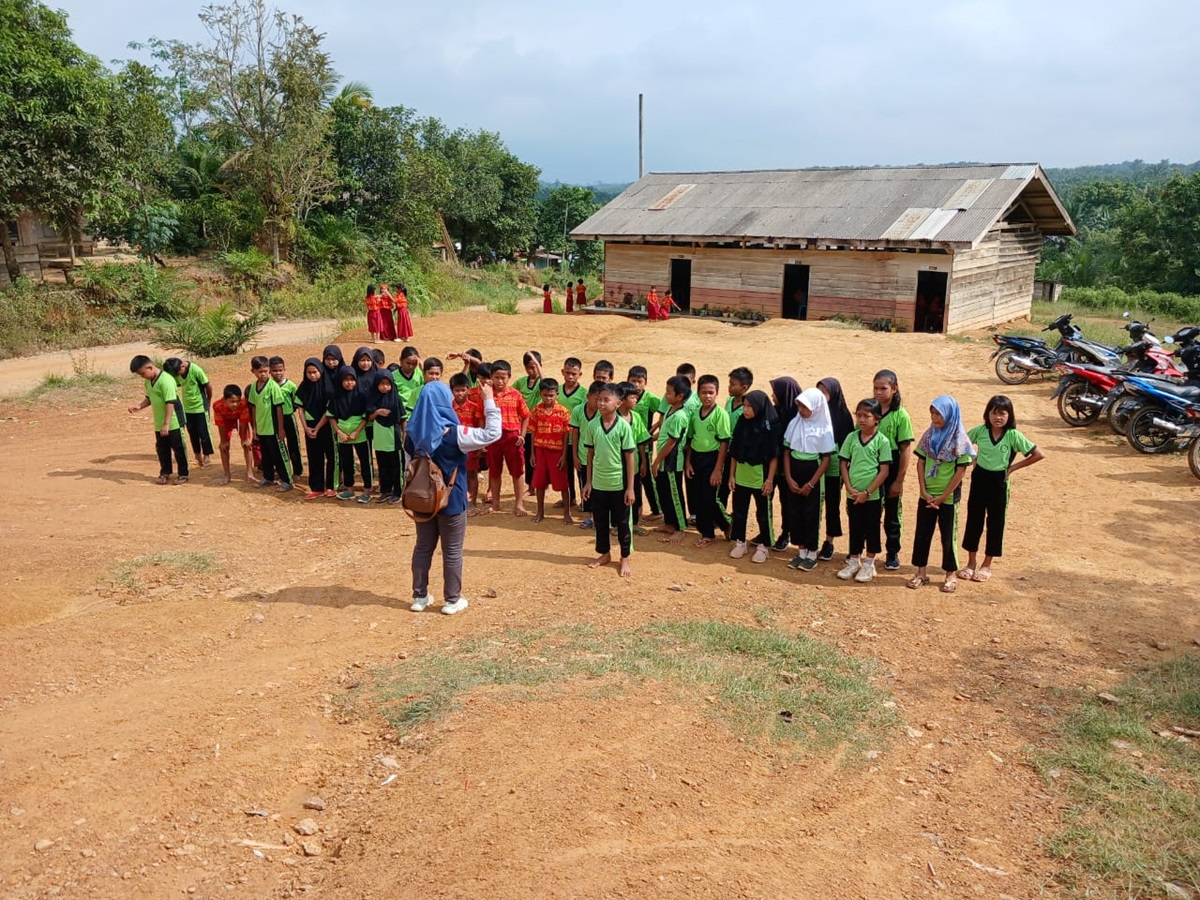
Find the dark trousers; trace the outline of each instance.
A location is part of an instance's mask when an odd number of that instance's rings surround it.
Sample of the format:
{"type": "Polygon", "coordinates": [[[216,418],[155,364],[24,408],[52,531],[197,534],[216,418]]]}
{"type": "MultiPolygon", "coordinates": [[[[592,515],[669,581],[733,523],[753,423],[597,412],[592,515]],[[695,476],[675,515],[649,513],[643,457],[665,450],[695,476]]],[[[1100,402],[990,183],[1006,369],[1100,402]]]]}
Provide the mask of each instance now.
{"type": "Polygon", "coordinates": [[[465,511],[455,515],[439,515],[426,522],[415,522],[416,539],[413,550],[411,564],[414,598],[427,596],[429,586],[429,576],[433,556],[440,542],[443,559],[443,598],[448,602],[461,598],[463,561],[463,549],[468,517],[465,511]]]}
{"type": "Polygon", "coordinates": [[[264,480],[271,481],[279,480],[285,484],[290,484],[292,479],[288,467],[288,463],[284,457],[284,448],[281,440],[277,434],[265,435],[259,434],[259,440],[262,457],[262,472],[264,480]]]}
{"type": "Polygon", "coordinates": [[[327,422],[318,432],[316,439],[305,437],[309,468],[309,487],[311,492],[321,492],[336,487],[336,456],[332,428],[327,422]]]}
{"type": "Polygon", "coordinates": [[[378,467],[380,492],[382,496],[399,495],[401,490],[401,455],[399,450],[386,451],[376,449],[376,456],[378,467]]]}
{"type": "Polygon", "coordinates": [[[985,555],[998,558],[1002,556],[1004,534],[1009,493],[1006,472],[985,470],[976,466],[973,471],[967,505],[967,514],[962,547],[970,553],[977,552],[986,521],[987,533],[985,555]]]}
{"type": "Polygon", "coordinates": [[[956,553],[957,535],[957,503],[947,502],[934,509],[922,497],[918,504],[916,529],[912,554],[912,562],[915,567],[927,567],[934,530],[940,531],[942,550],[942,570],[948,573],[957,571],[958,565],[956,553]]]}
{"type": "Polygon", "coordinates": [[[746,541],[748,513],[752,496],[755,502],[758,533],[750,543],[773,545],[774,539],[771,506],[771,498],[763,495],[761,488],[752,488],[736,485],[733,492],[733,507],[731,527],[731,540],[736,541],[746,541]]]}
{"type": "MultiPolygon", "coordinates": [[[[577,468],[576,473],[578,478],[578,482],[580,486],[584,485],[587,480],[587,470],[586,465],[577,468]]],[[[590,514],[593,510],[592,504],[590,498],[581,501],[579,507],[582,512],[590,514]]]]}
{"type": "Polygon", "coordinates": [[[366,441],[352,444],[346,443],[338,444],[339,461],[343,485],[348,489],[355,487],[355,455],[357,457],[362,475],[364,487],[368,491],[372,489],[374,483],[373,478],[370,447],[366,441]]]}
{"type": "MultiPolygon", "coordinates": [[[[568,488],[568,494],[570,502],[573,507],[577,505],[576,470],[568,455],[569,464],[565,467],[565,472],[568,488]]],[[[528,486],[532,487],[532,481],[528,481],[528,486]]]]}
{"type": "Polygon", "coordinates": [[[660,467],[655,483],[655,488],[658,495],[665,524],[682,531],[687,529],[687,521],[683,488],[683,473],[679,471],[669,471],[660,467]]]}
{"type": "Polygon", "coordinates": [[[533,458],[533,437],[532,433],[526,433],[524,440],[525,478],[525,482],[527,489],[532,486],[533,474],[533,458]]]}
{"type": "MultiPolygon", "coordinates": [[[[841,522],[841,505],[842,485],[840,471],[836,474],[826,476],[823,481],[825,516],[825,533],[827,538],[842,537],[843,533],[841,522]]],[[[840,468],[839,459],[835,456],[830,463],[830,471],[840,468]]]]}
{"type": "Polygon", "coordinates": [[[849,556],[854,557],[859,556],[865,548],[868,553],[873,555],[882,551],[880,530],[883,504],[881,500],[869,500],[861,505],[847,499],[847,513],[849,536],[849,556]]]}
{"type": "Polygon", "coordinates": [[[728,509],[729,500],[731,492],[729,486],[731,464],[728,455],[724,464],[720,484],[717,490],[717,502],[721,505],[722,509],[728,509]]]}
{"type": "Polygon", "coordinates": [[[648,474],[644,477],[639,474],[635,478],[634,487],[635,491],[634,520],[635,524],[639,522],[643,503],[643,497],[648,504],[652,515],[657,515],[659,511],[659,505],[654,477],[648,474]]]}
{"type": "MultiPolygon", "coordinates": [[[[820,481],[808,495],[795,494],[784,484],[789,498],[789,503],[786,509],[790,517],[788,527],[791,541],[800,548],[812,551],[818,550],[820,545],[819,538],[822,498],[820,481]]],[[[808,460],[799,460],[787,454],[793,480],[802,487],[809,482],[813,481],[820,461],[808,460]]]]}
{"type": "Polygon", "coordinates": [[[688,490],[687,494],[688,506],[696,517],[696,527],[702,537],[710,539],[714,538],[717,525],[727,531],[729,527],[729,519],[724,507],[717,502],[717,488],[712,486],[711,478],[715,470],[719,451],[693,452],[691,457],[693,476],[687,481],[688,490]]]}
{"type": "Polygon", "coordinates": [[[797,495],[792,494],[782,474],[774,483],[773,494],[777,494],[779,498],[781,517],[780,537],[787,540],[789,544],[797,542],[791,531],[792,517],[793,519],[792,507],[797,495]]]}
{"type": "Polygon", "coordinates": [[[284,417],[284,433],[286,441],[286,446],[291,465],[292,474],[297,477],[303,474],[303,461],[298,431],[294,415],[284,417]]]}
{"type": "Polygon", "coordinates": [[[899,554],[901,547],[902,515],[902,497],[889,497],[888,492],[895,483],[895,479],[890,479],[881,487],[880,492],[883,503],[882,525],[886,540],[885,546],[888,555],[899,554]]]}
{"type": "Polygon", "coordinates": [[[624,503],[624,490],[608,491],[593,490],[591,494],[592,508],[596,538],[595,543],[596,553],[603,555],[611,552],[610,528],[615,525],[618,535],[618,542],[622,560],[631,554],[632,536],[631,509],[624,503]]]}
{"type": "Polygon", "coordinates": [[[207,414],[203,412],[199,413],[185,413],[186,427],[193,452],[196,457],[212,455],[213,450],[207,414]]]}
{"type": "Polygon", "coordinates": [[[172,464],[172,455],[177,464],[179,477],[186,477],[189,473],[186,453],[180,429],[171,429],[166,437],[155,431],[156,452],[160,465],[160,476],[169,476],[173,473],[172,464]]]}

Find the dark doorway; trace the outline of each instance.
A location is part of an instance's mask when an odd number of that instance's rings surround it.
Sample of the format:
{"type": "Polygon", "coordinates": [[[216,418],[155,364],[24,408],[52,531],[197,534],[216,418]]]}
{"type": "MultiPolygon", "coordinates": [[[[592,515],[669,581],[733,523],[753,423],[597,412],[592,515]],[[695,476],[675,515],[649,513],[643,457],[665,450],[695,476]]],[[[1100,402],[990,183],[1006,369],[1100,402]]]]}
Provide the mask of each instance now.
{"type": "Polygon", "coordinates": [[[674,300],[682,312],[690,312],[690,297],[692,261],[688,259],[672,259],[671,263],[670,276],[670,289],[674,300]]]}
{"type": "Polygon", "coordinates": [[[936,272],[918,272],[914,322],[914,331],[920,332],[939,333],[944,331],[945,323],[945,303],[948,281],[948,273],[936,272]]]}
{"type": "Polygon", "coordinates": [[[784,268],[783,290],[782,297],[782,317],[786,319],[801,320],[807,320],[809,280],[809,266],[804,265],[786,264],[784,268]]]}

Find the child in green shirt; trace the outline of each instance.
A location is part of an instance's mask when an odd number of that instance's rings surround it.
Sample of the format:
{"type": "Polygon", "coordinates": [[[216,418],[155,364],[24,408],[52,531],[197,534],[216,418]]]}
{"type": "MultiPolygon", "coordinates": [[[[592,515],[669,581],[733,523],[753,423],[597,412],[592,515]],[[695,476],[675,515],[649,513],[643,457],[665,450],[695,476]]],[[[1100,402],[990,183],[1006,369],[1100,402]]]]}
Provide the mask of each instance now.
{"type": "Polygon", "coordinates": [[[836,574],[839,579],[868,583],[875,576],[875,557],[882,550],[880,528],[883,509],[879,489],[887,481],[892,459],[891,443],[879,432],[879,423],[883,416],[882,407],[877,400],[870,398],[859,402],[855,409],[855,420],[858,428],[847,437],[839,451],[841,474],[847,497],[847,514],[849,525],[849,554],[845,566],[836,574]],[[866,556],[861,558],[865,546],[866,556]]]}
{"type": "MultiPolygon", "coordinates": [[[[587,480],[586,465],[586,457],[583,450],[586,433],[599,414],[597,402],[600,391],[605,382],[595,381],[588,388],[585,402],[576,406],[571,412],[569,424],[572,460],[581,487],[587,480]]],[[[591,506],[587,498],[580,496],[580,507],[585,516],[580,524],[580,528],[589,529],[595,526],[591,514],[591,506]]]]}
{"type": "Polygon", "coordinates": [[[599,414],[592,426],[586,430],[584,440],[587,453],[587,478],[582,490],[582,496],[591,502],[595,522],[597,558],[589,563],[589,568],[598,568],[611,562],[611,546],[610,525],[616,525],[620,554],[619,575],[624,579],[632,574],[630,560],[632,545],[631,522],[631,508],[634,498],[633,482],[635,469],[636,449],[631,425],[617,413],[622,391],[614,384],[605,384],[599,392],[596,401],[599,414]]]}
{"type": "MultiPolygon", "coordinates": [[[[645,366],[635,365],[628,370],[627,382],[634,387],[636,394],[636,401],[634,405],[634,415],[640,418],[648,434],[653,438],[656,434],[656,425],[655,420],[662,398],[647,389],[648,371],[645,366]]],[[[650,519],[662,515],[654,479],[649,477],[648,468],[641,475],[635,487],[635,520],[640,517],[640,513],[643,503],[643,487],[650,510],[650,519]]]]}
{"type": "Polygon", "coordinates": [[[655,530],[667,534],[661,541],[676,544],[684,539],[687,526],[683,489],[683,482],[689,414],[685,407],[691,395],[690,382],[686,376],[677,375],[668,379],[663,399],[663,417],[658,427],[658,449],[651,466],[651,472],[663,510],[664,523],[655,530]]]}
{"type": "Polygon", "coordinates": [[[212,405],[213,391],[207,375],[199,365],[188,360],[177,358],[168,358],[163,365],[163,369],[174,378],[181,396],[185,427],[194,453],[201,468],[207,467],[213,454],[213,447],[209,429],[208,412],[212,405]]]}
{"type": "Polygon", "coordinates": [[[246,399],[251,408],[252,431],[259,444],[262,456],[262,470],[263,480],[259,482],[258,487],[268,487],[278,484],[278,490],[284,492],[292,490],[293,484],[283,441],[286,399],[280,385],[270,377],[270,367],[268,357],[256,356],[251,359],[251,369],[257,380],[247,388],[246,399]]]}
{"type": "Polygon", "coordinates": [[[912,457],[913,432],[911,418],[902,405],[897,376],[892,370],[880,370],[873,378],[873,397],[881,406],[883,416],[879,424],[879,430],[890,443],[894,463],[889,469],[889,475],[884,485],[883,506],[883,527],[886,537],[886,568],[890,570],[900,569],[899,554],[901,546],[902,518],[902,495],[905,477],[912,457]]]}
{"type": "Polygon", "coordinates": [[[170,374],[159,369],[147,356],[137,355],[130,360],[130,371],[145,380],[144,399],[137,405],[129,407],[129,412],[134,415],[147,407],[152,407],[156,452],[160,465],[160,473],[156,484],[166,485],[172,476],[172,456],[178,467],[177,485],[187,483],[189,474],[187,458],[180,429],[182,417],[182,409],[175,380],[170,374]]]}
{"type": "Polygon", "coordinates": [[[724,506],[717,501],[717,491],[722,479],[732,431],[726,410],[717,404],[719,377],[707,373],[698,379],[699,407],[692,410],[689,418],[688,441],[685,466],[685,478],[688,489],[688,506],[695,517],[697,530],[701,535],[695,546],[703,548],[715,543],[715,531],[718,523],[727,536],[731,528],[724,506]]]}
{"type": "Polygon", "coordinates": [[[279,385],[284,399],[283,410],[284,414],[283,433],[293,476],[298,477],[303,474],[303,459],[295,415],[298,386],[287,377],[285,360],[279,356],[274,356],[269,359],[269,367],[272,380],[279,385]]]}
{"type": "Polygon", "coordinates": [[[928,583],[927,566],[934,529],[940,531],[942,547],[942,568],[946,575],[941,592],[954,593],[957,585],[957,512],[961,483],[975,454],[971,441],[962,424],[960,406],[951,396],[944,395],[935,399],[930,407],[931,427],[921,436],[916,452],[920,495],[912,559],[918,573],[908,582],[908,588],[917,589],[928,583]]]}
{"type": "Polygon", "coordinates": [[[644,421],[636,412],[636,406],[639,394],[635,386],[629,382],[622,382],[618,386],[621,390],[621,402],[618,408],[618,413],[631,427],[637,451],[634,481],[634,501],[632,509],[633,533],[639,536],[647,534],[646,529],[640,525],[642,485],[648,479],[649,469],[649,450],[651,446],[652,438],[645,426],[644,421]]]}
{"type": "Polygon", "coordinates": [[[734,544],[729,556],[738,560],[747,554],[747,522],[751,497],[755,501],[758,532],[752,540],[756,547],[752,562],[761,564],[768,560],[770,549],[774,542],[771,502],[782,443],[782,435],[777,414],[767,393],[755,390],[745,394],[742,413],[733,429],[729,450],[730,464],[729,488],[733,496],[730,537],[734,544]]]}

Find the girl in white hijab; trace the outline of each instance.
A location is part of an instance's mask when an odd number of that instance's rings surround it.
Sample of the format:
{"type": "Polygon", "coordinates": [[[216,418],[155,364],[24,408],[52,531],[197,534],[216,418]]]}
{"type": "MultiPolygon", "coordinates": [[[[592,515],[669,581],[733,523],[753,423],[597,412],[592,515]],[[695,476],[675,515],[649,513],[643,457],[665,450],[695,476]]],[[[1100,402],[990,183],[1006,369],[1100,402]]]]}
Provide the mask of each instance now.
{"type": "Polygon", "coordinates": [[[833,426],[826,398],[819,389],[811,388],[801,392],[796,401],[797,414],[789,424],[784,434],[785,476],[792,498],[789,508],[791,521],[787,525],[793,541],[798,547],[797,554],[788,564],[791,569],[810,571],[816,567],[820,533],[823,479],[831,464],[831,458],[837,451],[833,426]]]}

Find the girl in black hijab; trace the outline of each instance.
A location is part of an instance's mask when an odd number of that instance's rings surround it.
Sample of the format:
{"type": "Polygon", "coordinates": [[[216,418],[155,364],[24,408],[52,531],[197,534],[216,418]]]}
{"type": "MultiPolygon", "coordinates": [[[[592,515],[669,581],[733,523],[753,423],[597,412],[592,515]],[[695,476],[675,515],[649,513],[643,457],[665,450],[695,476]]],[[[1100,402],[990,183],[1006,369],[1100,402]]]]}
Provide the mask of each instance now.
{"type": "Polygon", "coordinates": [[[401,396],[396,389],[392,373],[387,370],[380,370],[377,375],[374,391],[368,403],[368,415],[374,431],[374,447],[379,475],[380,496],[378,502],[399,503],[401,488],[401,473],[402,425],[407,415],[401,396]]]}
{"type": "Polygon", "coordinates": [[[346,364],[340,346],[331,344],[325,347],[322,354],[322,359],[325,388],[328,396],[332,397],[338,386],[338,372],[346,364]]]}
{"type": "Polygon", "coordinates": [[[731,460],[730,487],[733,498],[731,539],[735,542],[729,557],[740,560],[747,552],[746,528],[751,496],[755,501],[758,533],[751,542],[757,545],[751,562],[764,563],[769,557],[769,550],[774,541],[771,510],[771,500],[782,444],[782,432],[776,411],[766,393],[755,390],[746,394],[743,400],[743,412],[733,429],[729,453],[731,460]]]}
{"type": "Polygon", "coordinates": [[[334,419],[342,481],[341,489],[336,496],[340,499],[368,503],[373,485],[373,473],[366,434],[368,399],[358,388],[360,380],[354,368],[344,365],[338,372],[338,387],[329,402],[329,411],[334,419]],[[360,497],[354,494],[354,464],[356,454],[362,472],[365,491],[360,497]]]}
{"type": "MultiPolygon", "coordinates": [[[[769,383],[774,399],[774,408],[779,419],[780,433],[785,434],[791,422],[797,415],[797,401],[802,389],[800,384],[792,377],[785,376],[772,379],[769,383]]],[[[791,512],[792,495],[785,479],[780,478],[777,485],[780,501],[782,522],[779,536],[772,548],[778,552],[785,552],[794,540],[788,527],[793,520],[791,512]]],[[[784,449],[780,444],[780,471],[786,471],[787,460],[783,457],[784,449]]]]}
{"type": "Polygon", "coordinates": [[[334,496],[335,456],[332,427],[329,423],[328,409],[331,393],[327,388],[327,373],[322,360],[314,357],[306,359],[301,380],[297,387],[296,400],[297,406],[302,412],[302,420],[309,466],[309,491],[303,499],[312,500],[324,496],[334,496]]]}
{"type": "MultiPolygon", "coordinates": [[[[824,480],[825,526],[825,538],[817,559],[828,561],[834,557],[833,539],[843,535],[840,514],[842,485],[839,466],[832,465],[824,480]]],[[[832,376],[820,380],[817,384],[818,389],[826,396],[834,433],[836,447],[839,451],[846,438],[855,430],[855,422],[846,402],[840,381],[832,376]]]]}

